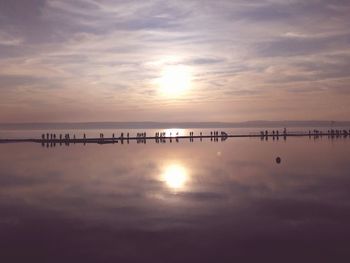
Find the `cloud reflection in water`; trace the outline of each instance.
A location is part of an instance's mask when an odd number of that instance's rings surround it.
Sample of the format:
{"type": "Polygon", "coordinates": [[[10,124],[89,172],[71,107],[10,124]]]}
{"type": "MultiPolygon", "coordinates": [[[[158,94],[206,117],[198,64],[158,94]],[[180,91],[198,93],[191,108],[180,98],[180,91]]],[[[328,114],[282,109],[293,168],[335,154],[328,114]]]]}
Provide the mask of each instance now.
{"type": "Polygon", "coordinates": [[[286,141],[266,141],[244,138],[215,143],[209,140],[190,142],[186,139],[176,143],[157,144],[151,141],[145,145],[133,143],[125,145],[72,145],[68,147],[44,148],[34,144],[5,144],[0,146],[0,248],[2,262],[24,262],[35,255],[37,262],[47,262],[47,257],[52,262],[71,262],[71,258],[81,258],[86,262],[158,262],[233,262],[232,257],[238,262],[258,262],[263,256],[273,262],[286,262],[285,256],[291,257],[287,262],[300,262],[300,258],[307,258],[309,262],[343,262],[340,257],[350,257],[347,240],[350,236],[350,216],[349,169],[350,139],[331,141],[325,139],[316,141],[305,138],[291,138],[286,141]],[[274,162],[277,155],[283,160],[279,166],[274,162]],[[329,256],[319,260],[325,254],[329,256]]]}

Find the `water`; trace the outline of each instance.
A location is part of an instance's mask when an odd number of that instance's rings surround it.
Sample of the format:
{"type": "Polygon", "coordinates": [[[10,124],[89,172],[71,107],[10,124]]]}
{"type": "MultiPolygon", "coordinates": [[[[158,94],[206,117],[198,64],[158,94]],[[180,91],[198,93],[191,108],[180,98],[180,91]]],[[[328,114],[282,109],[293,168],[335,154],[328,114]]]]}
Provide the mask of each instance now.
{"type": "Polygon", "coordinates": [[[262,141],[258,138],[234,138],[221,142],[183,140],[178,143],[157,144],[153,142],[107,145],[90,144],[85,146],[80,144],[51,148],[42,147],[38,143],[0,144],[0,257],[3,262],[52,262],[347,262],[350,258],[349,244],[350,238],[350,137],[331,140],[325,137],[316,140],[304,137],[262,141]],[[281,163],[276,162],[277,157],[281,157],[281,163]]]}
{"type": "MultiPolygon", "coordinates": [[[[260,134],[260,131],[264,131],[267,130],[271,132],[273,130],[279,130],[280,134],[283,132],[284,127],[270,128],[272,127],[260,127],[258,128],[228,128],[206,129],[200,129],[196,128],[192,129],[183,129],[179,128],[167,129],[84,129],[70,129],[60,130],[61,129],[52,130],[0,130],[0,139],[37,139],[41,138],[42,134],[48,133],[63,134],[63,135],[69,133],[71,136],[76,135],[77,138],[82,138],[85,133],[88,138],[99,138],[100,133],[103,133],[105,137],[111,138],[113,133],[114,133],[116,137],[119,137],[121,133],[124,133],[124,137],[128,131],[130,136],[136,136],[140,132],[146,132],[148,136],[153,136],[157,132],[166,132],[167,136],[179,134],[180,135],[189,135],[189,132],[194,132],[195,135],[199,135],[201,131],[203,135],[210,135],[210,132],[215,130],[218,131],[224,131],[231,135],[254,134],[260,134]]],[[[310,129],[312,131],[316,128],[312,127],[288,127],[288,133],[308,133],[310,129]]],[[[350,131],[350,127],[321,127],[316,129],[320,131],[326,132],[331,129],[335,129],[344,130],[350,131]]]]}

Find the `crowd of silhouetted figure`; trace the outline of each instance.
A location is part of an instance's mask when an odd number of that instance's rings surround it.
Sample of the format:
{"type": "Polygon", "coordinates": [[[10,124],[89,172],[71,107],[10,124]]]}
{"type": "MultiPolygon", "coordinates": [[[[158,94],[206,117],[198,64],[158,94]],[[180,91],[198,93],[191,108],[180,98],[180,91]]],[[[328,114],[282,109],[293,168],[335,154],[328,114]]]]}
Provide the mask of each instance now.
{"type": "Polygon", "coordinates": [[[64,144],[68,146],[72,143],[83,143],[84,145],[87,143],[95,143],[102,144],[119,143],[123,144],[125,139],[128,144],[130,140],[134,140],[138,143],[146,144],[146,141],[150,139],[154,139],[156,143],[164,143],[168,142],[172,143],[174,139],[174,141],[179,143],[179,139],[184,139],[188,138],[192,143],[197,137],[201,142],[203,138],[211,138],[211,141],[219,142],[219,137],[223,141],[227,139],[228,135],[226,132],[212,131],[211,130],[210,135],[205,135],[201,132],[197,135],[192,131],[189,132],[189,135],[179,135],[179,132],[174,133],[170,132],[167,136],[167,133],[163,131],[159,132],[155,132],[154,136],[148,137],[146,132],[138,132],[135,137],[130,137],[129,132],[124,137],[124,132],[121,132],[118,138],[115,133],[112,133],[112,137],[108,138],[102,133],[100,133],[98,138],[87,138],[86,133],[83,134],[82,138],[77,138],[75,134],[71,135],[69,133],[56,135],[55,133],[50,133],[42,134],[41,142],[43,146],[51,147],[55,147],[56,143],[60,145],[64,144]]]}
{"type": "Polygon", "coordinates": [[[274,141],[275,139],[278,140],[281,135],[285,141],[287,136],[288,136],[287,130],[285,127],[281,133],[279,130],[273,130],[269,132],[268,130],[262,131],[260,131],[260,136],[261,140],[268,140],[269,137],[272,137],[274,141]]]}
{"type": "Polygon", "coordinates": [[[203,138],[210,138],[210,140],[214,142],[223,141],[230,137],[260,137],[262,141],[271,138],[274,140],[279,140],[281,136],[285,141],[288,136],[308,136],[315,139],[325,136],[331,139],[333,138],[350,137],[350,130],[330,129],[326,131],[323,131],[315,129],[307,132],[287,132],[286,127],[282,131],[276,130],[262,130],[259,134],[239,135],[228,135],[226,132],[212,131],[207,136],[200,132],[196,135],[192,130],[186,135],[179,135],[179,132],[174,133],[170,132],[168,134],[163,131],[159,132],[155,132],[154,136],[147,137],[147,132],[137,132],[135,137],[130,137],[129,131],[128,133],[121,132],[119,137],[114,133],[112,133],[112,137],[106,138],[103,133],[100,133],[99,138],[87,138],[86,133],[83,134],[82,138],[77,138],[75,134],[71,135],[69,133],[56,135],[55,133],[48,133],[42,134],[41,141],[42,145],[48,147],[52,147],[56,146],[56,143],[60,145],[64,144],[68,146],[69,144],[82,143],[85,145],[87,143],[95,143],[104,144],[119,143],[124,144],[124,141],[129,144],[129,140],[136,140],[137,143],[146,144],[146,140],[155,140],[156,143],[179,142],[179,139],[189,139],[190,142],[194,142],[195,139],[203,140],[203,138]]]}
{"type": "Polygon", "coordinates": [[[269,130],[261,131],[260,132],[260,136],[261,140],[268,140],[269,137],[272,137],[273,140],[279,140],[280,136],[281,137],[285,140],[286,140],[287,136],[307,136],[308,134],[309,138],[312,138],[316,139],[324,137],[325,136],[330,139],[344,137],[342,138],[347,138],[350,134],[350,130],[342,129],[344,130],[336,129],[331,129],[326,131],[316,130],[318,129],[310,130],[309,129],[308,133],[300,132],[287,132],[287,128],[284,128],[282,133],[277,130],[267,131],[269,130]]]}

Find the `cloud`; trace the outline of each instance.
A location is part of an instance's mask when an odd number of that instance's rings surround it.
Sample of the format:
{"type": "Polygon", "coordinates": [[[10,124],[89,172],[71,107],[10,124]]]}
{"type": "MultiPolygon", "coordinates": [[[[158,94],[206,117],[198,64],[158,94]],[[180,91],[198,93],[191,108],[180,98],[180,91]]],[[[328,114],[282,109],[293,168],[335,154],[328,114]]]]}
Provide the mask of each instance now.
{"type": "Polygon", "coordinates": [[[6,33],[7,32],[1,32],[0,30],[0,46],[16,46],[20,45],[23,41],[21,38],[17,38],[6,33]]]}
{"type": "Polygon", "coordinates": [[[305,55],[311,55],[323,52],[330,52],[334,51],[334,46],[341,50],[346,50],[350,43],[350,32],[349,34],[325,37],[300,37],[298,36],[293,38],[289,37],[283,38],[284,37],[274,39],[269,41],[264,41],[257,44],[257,54],[268,57],[281,56],[285,57],[305,55]]]}
{"type": "Polygon", "coordinates": [[[29,0],[25,4],[15,1],[1,1],[0,12],[0,75],[19,76],[17,81],[6,79],[8,86],[16,87],[25,75],[33,85],[47,90],[54,104],[59,104],[61,95],[50,87],[57,86],[78,105],[88,101],[114,116],[114,110],[120,110],[124,107],[136,109],[144,107],[150,114],[150,119],[159,119],[160,105],[173,105],[189,109],[189,102],[198,101],[210,103],[225,101],[247,100],[260,95],[261,103],[256,103],[256,112],[263,103],[264,96],[272,97],[277,105],[279,98],[275,95],[277,90],[285,94],[322,92],[325,96],[331,92],[340,96],[347,93],[347,73],[350,66],[341,58],[349,55],[350,32],[348,28],[350,5],[347,1],[284,1],[280,0],[246,1],[167,1],[154,0],[141,3],[137,1],[83,1],[29,0]],[[160,97],[155,81],[160,76],[163,67],[170,64],[184,64],[192,69],[193,87],[187,97],[168,101],[160,97]]]}

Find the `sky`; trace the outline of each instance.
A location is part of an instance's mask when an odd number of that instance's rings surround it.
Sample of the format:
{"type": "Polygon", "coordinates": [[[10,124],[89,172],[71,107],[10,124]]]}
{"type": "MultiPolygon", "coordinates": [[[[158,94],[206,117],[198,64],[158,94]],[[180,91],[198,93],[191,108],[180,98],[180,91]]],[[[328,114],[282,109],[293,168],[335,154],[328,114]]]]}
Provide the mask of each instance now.
{"type": "Polygon", "coordinates": [[[112,0],[0,0],[0,122],[77,122],[100,121],[224,121],[228,122],[256,120],[350,120],[350,0],[250,0],[171,0],[129,1],[112,0]]]}

